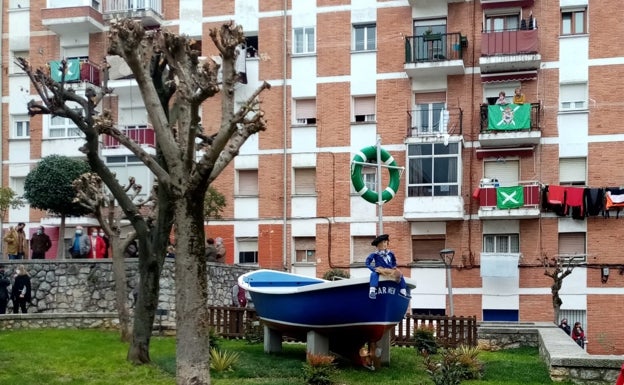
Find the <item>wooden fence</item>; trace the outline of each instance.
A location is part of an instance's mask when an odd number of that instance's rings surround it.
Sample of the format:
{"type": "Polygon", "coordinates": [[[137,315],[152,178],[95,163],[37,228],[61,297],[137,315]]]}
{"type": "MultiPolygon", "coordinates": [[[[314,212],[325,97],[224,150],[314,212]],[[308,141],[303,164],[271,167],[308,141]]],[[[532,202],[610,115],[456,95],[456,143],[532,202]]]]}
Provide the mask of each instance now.
{"type": "MultiPolygon", "coordinates": [[[[415,346],[414,333],[417,328],[429,328],[434,331],[434,335],[439,345],[446,347],[455,347],[461,345],[477,346],[477,325],[476,316],[468,317],[458,316],[450,317],[444,316],[408,315],[394,328],[391,338],[394,346],[415,346]]],[[[225,338],[245,338],[246,328],[250,326],[252,321],[257,320],[255,309],[225,306],[210,306],[209,323],[219,335],[225,338]]]]}

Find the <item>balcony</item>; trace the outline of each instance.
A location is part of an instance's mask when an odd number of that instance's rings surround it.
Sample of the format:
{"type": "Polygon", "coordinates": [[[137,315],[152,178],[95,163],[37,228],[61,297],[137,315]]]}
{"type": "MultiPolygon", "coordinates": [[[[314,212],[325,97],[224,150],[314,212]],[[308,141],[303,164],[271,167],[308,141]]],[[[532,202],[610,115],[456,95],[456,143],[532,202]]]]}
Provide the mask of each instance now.
{"type": "MultiPolygon", "coordinates": [[[[67,66],[64,79],[66,83],[77,83],[86,82],[101,88],[101,68],[84,59],[76,58],[67,59],[67,66]]],[[[61,61],[50,61],[49,65],[52,79],[60,83],[63,77],[60,69],[61,67],[61,61]]]]}
{"type": "Polygon", "coordinates": [[[438,138],[451,135],[462,135],[462,131],[463,111],[458,108],[450,110],[441,108],[432,108],[428,109],[419,109],[407,111],[407,127],[406,138],[419,138],[423,139],[430,138],[438,138]]]}
{"type": "MultiPolygon", "coordinates": [[[[125,126],[122,131],[131,139],[143,147],[155,147],[155,134],[152,126],[148,125],[132,125],[130,126],[125,126]]],[[[123,145],[120,144],[118,140],[110,136],[106,135],[104,136],[103,149],[112,149],[123,148],[123,145]]]]}
{"type": "Polygon", "coordinates": [[[464,200],[462,196],[423,196],[421,197],[407,197],[404,202],[404,218],[408,221],[435,221],[464,220],[464,200]]]}
{"type": "Polygon", "coordinates": [[[464,66],[463,57],[464,51],[467,46],[467,38],[458,33],[434,33],[426,35],[412,36],[405,38],[405,63],[404,68],[409,77],[414,77],[436,75],[457,75],[464,74],[464,66]]]}
{"type": "MultiPolygon", "coordinates": [[[[409,2],[410,6],[415,7],[424,6],[428,6],[430,3],[430,1],[428,0],[409,0],[409,2]]],[[[463,2],[466,0],[446,0],[446,3],[458,3],[463,2]]]]}
{"type": "Polygon", "coordinates": [[[534,0],[480,0],[482,9],[486,9],[508,7],[520,7],[525,8],[534,6],[534,0]]]}
{"type": "Polygon", "coordinates": [[[500,187],[489,186],[481,187],[475,193],[472,197],[478,199],[479,205],[478,215],[480,219],[525,219],[538,218],[540,214],[540,186],[538,182],[533,181],[529,182],[519,182],[519,188],[521,185],[523,195],[522,200],[514,193],[500,191],[500,187]],[[504,208],[510,202],[516,202],[521,207],[511,208],[504,208]]]}
{"type": "Polygon", "coordinates": [[[126,18],[139,19],[145,27],[156,27],[161,25],[163,21],[162,4],[162,0],[104,0],[104,6],[103,10],[104,20],[111,21],[109,20],[126,18]]]}
{"type": "Polygon", "coordinates": [[[540,119],[541,113],[541,103],[531,103],[529,104],[519,105],[509,104],[504,106],[500,105],[492,105],[482,104],[480,107],[480,127],[479,142],[482,147],[507,147],[512,146],[535,145],[539,144],[541,137],[540,119]],[[524,118],[521,114],[527,115],[524,118]]]}
{"type": "Polygon", "coordinates": [[[41,9],[41,19],[42,25],[46,27],[58,35],[80,35],[100,32],[104,31],[104,20],[101,11],[99,1],[91,0],[58,0],[54,1],[48,1],[49,8],[45,8],[41,9]]]}
{"type": "Polygon", "coordinates": [[[509,30],[489,32],[482,32],[480,66],[480,70],[482,74],[491,73],[517,71],[535,70],[539,69],[541,61],[541,56],[538,52],[538,29],[530,30],[509,30]]]}

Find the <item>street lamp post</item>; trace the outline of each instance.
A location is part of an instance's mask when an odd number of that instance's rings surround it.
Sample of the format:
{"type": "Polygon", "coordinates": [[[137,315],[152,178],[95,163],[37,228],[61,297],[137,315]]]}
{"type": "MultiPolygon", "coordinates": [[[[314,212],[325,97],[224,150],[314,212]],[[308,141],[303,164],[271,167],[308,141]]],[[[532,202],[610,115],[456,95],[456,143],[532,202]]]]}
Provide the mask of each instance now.
{"type": "Polygon", "coordinates": [[[455,254],[455,250],[451,249],[444,249],[440,251],[440,256],[445,266],[446,272],[447,284],[449,299],[449,303],[450,315],[454,317],[454,308],[452,286],[452,281],[451,268],[453,260],[455,254]]]}

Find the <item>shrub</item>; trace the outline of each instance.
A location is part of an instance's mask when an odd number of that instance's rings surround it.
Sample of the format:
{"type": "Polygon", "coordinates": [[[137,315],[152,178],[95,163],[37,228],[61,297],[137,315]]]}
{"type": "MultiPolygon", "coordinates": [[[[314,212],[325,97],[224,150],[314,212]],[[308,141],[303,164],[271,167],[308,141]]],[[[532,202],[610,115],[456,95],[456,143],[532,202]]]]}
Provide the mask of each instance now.
{"type": "Polygon", "coordinates": [[[306,363],[303,364],[304,379],[308,385],[330,385],[334,383],[334,378],[336,371],[335,365],[334,363],[335,357],[328,355],[308,353],[306,363]]]}
{"type": "Polygon", "coordinates": [[[440,349],[439,357],[437,360],[427,353],[423,353],[425,369],[430,376],[433,382],[437,385],[459,385],[463,379],[477,379],[481,378],[483,368],[483,364],[476,358],[481,350],[477,347],[463,346],[453,349],[440,349]]]}
{"type": "Polygon", "coordinates": [[[425,352],[430,355],[431,354],[436,354],[438,349],[438,345],[435,336],[433,327],[422,326],[418,328],[414,331],[415,345],[416,349],[421,353],[425,352]]]}
{"type": "Polygon", "coordinates": [[[245,324],[244,339],[250,344],[263,343],[264,339],[264,331],[263,326],[260,320],[256,318],[247,317],[245,324]]]}
{"type": "Polygon", "coordinates": [[[215,329],[216,328],[211,327],[209,330],[209,346],[213,348],[218,349],[221,341],[221,337],[215,329]]]}
{"type": "Polygon", "coordinates": [[[431,355],[423,352],[425,369],[430,376],[435,385],[459,385],[465,376],[465,370],[458,360],[458,355],[454,349],[440,349],[440,353],[439,360],[434,359],[431,355]]]}
{"type": "Polygon", "coordinates": [[[465,345],[462,345],[455,349],[457,353],[457,357],[459,362],[465,371],[464,379],[480,379],[482,375],[483,371],[483,363],[477,358],[481,350],[479,347],[473,347],[465,345]]]}
{"type": "Polygon", "coordinates": [[[328,271],[323,275],[323,279],[331,281],[343,278],[350,278],[350,276],[348,272],[344,270],[340,269],[332,269],[328,271]]]}
{"type": "Polygon", "coordinates": [[[210,368],[218,372],[222,372],[228,370],[232,371],[232,366],[238,362],[239,358],[239,353],[235,352],[224,351],[220,351],[215,348],[210,348],[210,368]]]}

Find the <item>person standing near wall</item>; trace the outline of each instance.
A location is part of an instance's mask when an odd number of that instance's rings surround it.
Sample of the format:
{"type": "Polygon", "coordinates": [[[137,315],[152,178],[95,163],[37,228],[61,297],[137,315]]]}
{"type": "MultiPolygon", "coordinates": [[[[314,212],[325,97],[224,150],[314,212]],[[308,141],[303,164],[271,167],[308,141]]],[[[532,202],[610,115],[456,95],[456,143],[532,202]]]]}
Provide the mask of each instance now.
{"type": "Polygon", "coordinates": [[[28,247],[27,243],[27,239],[26,235],[24,231],[25,223],[19,222],[16,229],[17,235],[17,255],[16,259],[26,259],[26,252],[28,247]]]}
{"type": "Polygon", "coordinates": [[[44,227],[40,226],[37,231],[32,237],[30,242],[30,246],[32,251],[32,259],[45,259],[45,255],[47,251],[51,248],[52,244],[49,235],[45,234],[44,227]]]}
{"type": "Polygon", "coordinates": [[[6,310],[9,298],[9,294],[8,287],[10,284],[10,278],[5,275],[5,267],[2,265],[0,265],[0,314],[6,314],[6,310]]]}
{"type": "Polygon", "coordinates": [[[17,245],[18,235],[16,230],[14,226],[10,226],[7,233],[4,237],[4,241],[7,245],[7,255],[9,260],[13,260],[17,259],[17,252],[18,248],[17,245]]]}
{"type": "Polygon", "coordinates": [[[75,235],[70,248],[69,251],[72,258],[87,258],[89,254],[91,248],[89,238],[86,234],[83,234],[83,226],[77,226],[75,231],[75,235]]]}
{"type": "Polygon", "coordinates": [[[22,313],[27,313],[27,305],[31,300],[31,282],[30,277],[24,265],[19,265],[16,271],[17,274],[14,282],[12,288],[13,312],[15,314],[17,314],[19,309],[21,309],[22,313]]]}

